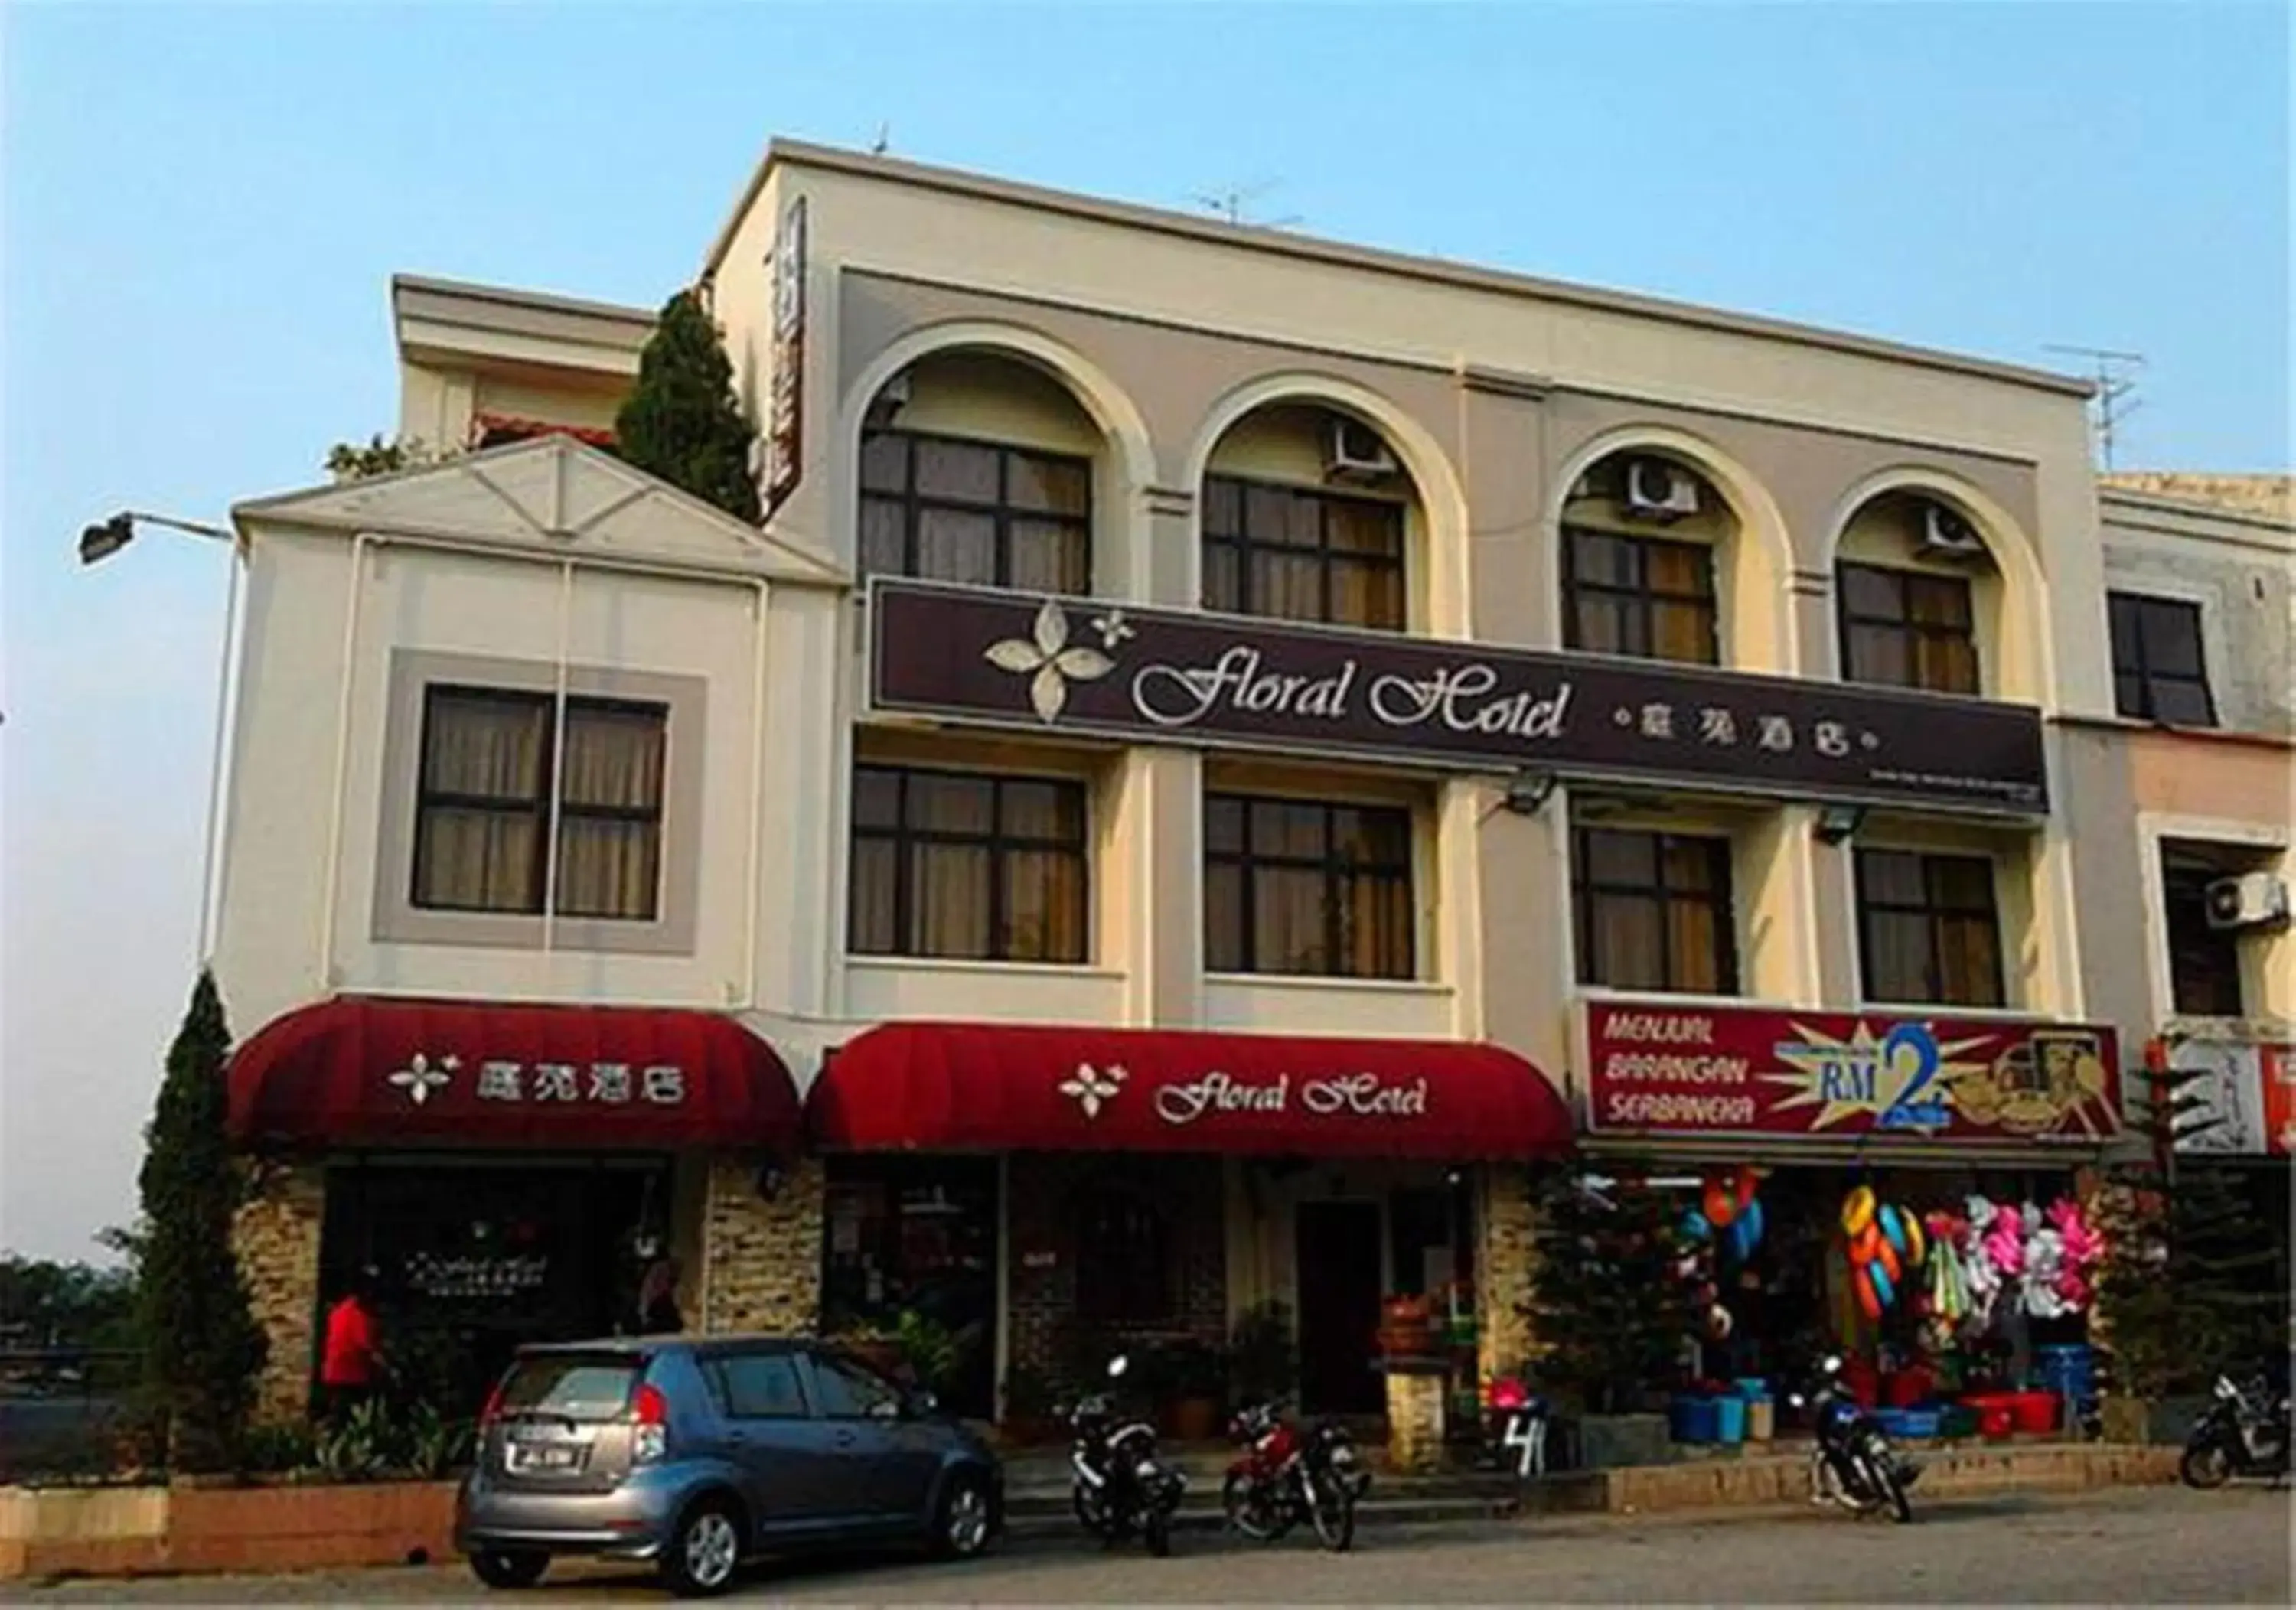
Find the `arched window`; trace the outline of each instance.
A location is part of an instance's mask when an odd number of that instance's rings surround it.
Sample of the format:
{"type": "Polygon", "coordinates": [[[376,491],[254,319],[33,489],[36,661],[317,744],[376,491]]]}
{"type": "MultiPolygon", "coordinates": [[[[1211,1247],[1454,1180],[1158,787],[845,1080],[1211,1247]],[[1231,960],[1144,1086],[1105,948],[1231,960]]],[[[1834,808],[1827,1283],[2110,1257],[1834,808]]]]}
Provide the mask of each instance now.
{"type": "Polygon", "coordinates": [[[1561,535],[1564,644],[1570,649],[1686,663],[1718,664],[1721,655],[1718,551],[1737,535],[1735,516],[1706,477],[1676,459],[1628,450],[1610,454],[1590,467],[1573,486],[1563,508],[1561,535]]]}

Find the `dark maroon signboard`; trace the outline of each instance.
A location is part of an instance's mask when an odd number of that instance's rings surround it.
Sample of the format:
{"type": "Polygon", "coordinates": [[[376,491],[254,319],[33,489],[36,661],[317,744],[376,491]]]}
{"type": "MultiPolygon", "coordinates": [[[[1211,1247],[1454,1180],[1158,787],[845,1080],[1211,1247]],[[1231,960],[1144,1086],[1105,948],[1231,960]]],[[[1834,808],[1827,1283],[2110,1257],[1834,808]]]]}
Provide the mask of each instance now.
{"type": "Polygon", "coordinates": [[[2030,707],[1869,687],[1731,673],[1594,655],[1538,651],[881,577],[872,584],[872,707],[1004,726],[1104,734],[1195,746],[1331,752],[1472,771],[1543,767],[1565,776],[1668,780],[1771,795],[2046,813],[2047,799],[2040,716],[2030,707]]]}
{"type": "Polygon", "coordinates": [[[1587,1124],[1591,1132],[1658,1136],[1755,1135],[1816,1140],[1888,1136],[1962,1142],[2101,1144],[2120,1132],[2116,1035],[2101,1026],[1898,1012],[1842,1013],[1624,1001],[1589,1005],[1587,1026],[1587,1124]]]}

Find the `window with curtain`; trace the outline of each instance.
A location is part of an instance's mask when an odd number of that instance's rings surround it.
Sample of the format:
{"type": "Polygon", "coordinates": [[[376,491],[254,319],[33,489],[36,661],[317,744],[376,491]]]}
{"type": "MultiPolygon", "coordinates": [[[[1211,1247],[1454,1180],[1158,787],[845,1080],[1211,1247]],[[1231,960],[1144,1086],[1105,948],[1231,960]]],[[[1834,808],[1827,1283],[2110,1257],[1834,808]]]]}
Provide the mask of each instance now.
{"type": "Polygon", "coordinates": [[[1993,862],[1988,857],[1861,848],[1855,858],[1865,993],[1869,1001],[1999,1007],[2005,1001],[1993,862]]]}
{"type": "Polygon", "coordinates": [[[562,726],[557,699],[546,693],[433,685],[425,693],[412,895],[414,906],[434,910],[541,915],[547,907],[560,917],[651,921],[658,917],[668,709],[662,705],[577,697],[566,699],[562,726]],[[545,903],[554,825],[556,837],[555,887],[545,903]]]}
{"type": "Polygon", "coordinates": [[[1838,568],[1842,662],[1846,681],[1976,696],[1980,691],[1971,584],[1964,577],[1846,563],[1838,568]]]}
{"type": "Polygon", "coordinates": [[[1216,610],[1399,631],[1406,625],[1404,506],[1390,501],[1341,494],[1309,487],[1208,475],[1203,482],[1203,604],[1216,610]]]}
{"type": "Polygon", "coordinates": [[[1579,982],[1611,988],[1726,994],[1737,993],[1730,842],[1726,838],[1580,828],[1572,834],[1572,890],[1579,982]]]}
{"type": "Polygon", "coordinates": [[[883,573],[1042,592],[1084,594],[1091,589],[1091,461],[1086,458],[913,432],[882,429],[865,432],[861,447],[860,564],[863,574],[883,573]]]}
{"type": "Polygon", "coordinates": [[[1718,614],[1712,549],[1703,544],[1566,527],[1563,536],[1567,647],[1587,650],[1689,663],[1718,664],[1718,614]]]}
{"type": "Polygon", "coordinates": [[[1158,1205],[1143,1195],[1119,1188],[1092,1188],[1080,1191],[1070,1205],[1077,1237],[1075,1305],[1078,1319],[1093,1325],[1154,1325],[1169,1321],[1177,1312],[1167,1221],[1158,1205]]]}
{"type": "Polygon", "coordinates": [[[1204,798],[1206,963],[1212,971],[1393,978],[1415,977],[1412,818],[1408,809],[1216,794],[1204,798]]]}
{"type": "Polygon", "coordinates": [[[2200,608],[2188,601],[2121,593],[2109,593],[2110,631],[2118,714],[2132,718],[2194,726],[2214,726],[2217,720],[2204,662],[2200,608]]]}
{"type": "Polygon", "coordinates": [[[1080,964],[1088,959],[1086,810],[1084,785],[1068,780],[978,774],[867,764],[854,768],[849,945],[855,953],[1080,964]]]}

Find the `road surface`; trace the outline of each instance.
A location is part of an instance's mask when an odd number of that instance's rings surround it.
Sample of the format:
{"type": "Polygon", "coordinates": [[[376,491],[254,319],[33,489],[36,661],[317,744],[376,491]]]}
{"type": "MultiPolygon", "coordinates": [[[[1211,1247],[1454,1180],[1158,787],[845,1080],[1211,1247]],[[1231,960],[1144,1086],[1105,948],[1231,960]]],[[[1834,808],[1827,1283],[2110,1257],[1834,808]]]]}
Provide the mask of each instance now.
{"type": "MultiPolygon", "coordinates": [[[[1689,1517],[1562,1517],[1412,1528],[1365,1528],[1353,1555],[1322,1556],[1303,1538],[1261,1549],[1208,1535],[1182,1536],[1170,1560],[1066,1544],[1018,1543],[975,1564],[814,1562],[768,1566],[744,1578],[737,1596],[795,1604],[1193,1604],[1882,1603],[2286,1604],[2292,1601],[2289,1493],[2251,1487],[2204,1495],[2171,1488],[2125,1489],[2067,1498],[2013,1495],[1944,1500],[1924,1506],[1906,1528],[1822,1511],[1717,1511],[1689,1517]]],[[[37,1604],[494,1602],[499,1606],[604,1606],[632,1598],[667,1603],[644,1575],[597,1568],[559,1568],[533,1593],[488,1596],[458,1565],[307,1575],[68,1582],[20,1594],[37,1604]]]]}

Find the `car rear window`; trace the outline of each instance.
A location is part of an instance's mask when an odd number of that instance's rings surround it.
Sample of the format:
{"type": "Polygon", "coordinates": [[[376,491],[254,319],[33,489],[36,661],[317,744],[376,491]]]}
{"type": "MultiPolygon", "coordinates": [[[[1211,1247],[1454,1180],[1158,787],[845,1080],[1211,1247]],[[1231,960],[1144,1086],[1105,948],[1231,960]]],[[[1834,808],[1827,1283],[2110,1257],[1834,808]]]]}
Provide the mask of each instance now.
{"type": "Polygon", "coordinates": [[[626,1354],[584,1355],[551,1353],[518,1361],[504,1384],[500,1404],[503,1411],[556,1414],[577,1419],[608,1419],[623,1412],[642,1371],[643,1360],[626,1354]]]}

